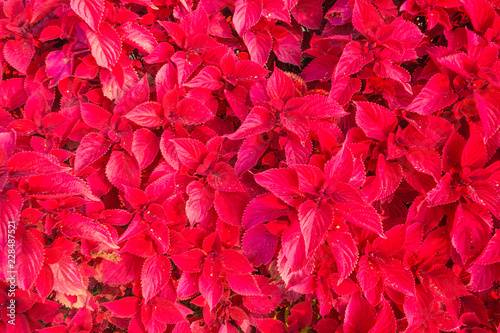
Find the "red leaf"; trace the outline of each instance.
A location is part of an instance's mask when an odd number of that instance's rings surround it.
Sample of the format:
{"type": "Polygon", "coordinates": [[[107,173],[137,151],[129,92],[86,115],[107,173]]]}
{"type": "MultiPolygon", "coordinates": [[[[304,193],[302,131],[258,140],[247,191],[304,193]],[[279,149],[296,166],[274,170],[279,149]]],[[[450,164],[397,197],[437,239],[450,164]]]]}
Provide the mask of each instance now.
{"type": "Polygon", "coordinates": [[[221,259],[223,267],[225,271],[232,274],[240,275],[251,273],[254,269],[250,264],[247,259],[244,255],[234,250],[230,249],[224,249],[221,253],[221,259]]]}
{"type": "Polygon", "coordinates": [[[278,198],[270,193],[266,193],[253,199],[247,207],[243,216],[242,224],[243,228],[248,229],[252,228],[262,222],[266,222],[274,220],[287,213],[288,209],[286,205],[281,204],[278,198]]]}
{"type": "Polygon", "coordinates": [[[253,81],[266,76],[269,72],[256,62],[248,60],[244,60],[236,63],[236,66],[233,75],[237,80],[246,81],[253,81]]]}
{"type": "Polygon", "coordinates": [[[27,186],[26,191],[28,195],[37,198],[63,198],[71,196],[80,195],[88,199],[95,201],[99,201],[99,199],[94,196],[86,183],[80,179],[71,175],[64,173],[57,173],[57,174],[34,176],[23,180],[27,186]]]}
{"type": "Polygon", "coordinates": [[[469,138],[463,149],[461,159],[461,165],[463,169],[467,167],[473,170],[483,168],[487,160],[487,153],[486,146],[483,141],[482,137],[480,135],[477,130],[472,130],[469,138]]]}
{"type": "Polygon", "coordinates": [[[255,181],[260,185],[287,203],[292,205],[295,199],[299,198],[303,195],[299,189],[299,182],[297,174],[293,169],[271,169],[255,175],[255,181]]]}
{"type": "Polygon", "coordinates": [[[105,138],[95,133],[88,133],[82,140],[76,151],[75,158],[75,173],[77,174],[85,168],[97,160],[101,157],[108,151],[111,146],[111,142],[105,138]]]}
{"type": "Polygon", "coordinates": [[[123,189],[123,186],[126,186],[138,188],[141,182],[140,173],[140,168],[138,163],[136,159],[124,151],[113,151],[108,162],[106,166],[106,175],[109,181],[115,186],[119,189],[123,189]]]}
{"type": "Polygon", "coordinates": [[[431,268],[425,269],[420,269],[418,273],[420,280],[426,291],[432,293],[434,296],[443,301],[450,300],[469,295],[463,284],[455,273],[445,266],[438,266],[436,265],[431,268]]]}
{"type": "Polygon", "coordinates": [[[143,128],[134,132],[132,146],[132,152],[137,160],[139,164],[140,169],[142,170],[149,166],[155,159],[159,151],[159,147],[160,141],[156,135],[148,129],[143,128]]]}
{"type": "Polygon", "coordinates": [[[500,233],[499,229],[496,229],[495,234],[489,241],[485,248],[474,264],[479,265],[489,265],[494,264],[500,261],[500,233]]]}
{"type": "Polygon", "coordinates": [[[390,332],[397,332],[396,319],[394,313],[389,303],[384,299],[382,299],[382,307],[378,313],[377,312],[376,320],[375,324],[372,329],[370,329],[369,333],[390,332]]]}
{"type": "Polygon", "coordinates": [[[453,227],[450,234],[452,243],[464,262],[484,248],[488,242],[492,231],[492,220],[487,210],[477,204],[471,203],[459,203],[453,222],[453,227]]]}
{"type": "Polygon", "coordinates": [[[97,105],[89,103],[80,103],[80,107],[82,119],[86,124],[96,129],[100,130],[108,127],[108,125],[112,115],[108,111],[97,105]]]}
{"type": "Polygon", "coordinates": [[[155,38],[151,32],[143,26],[138,24],[134,22],[129,21],[122,25],[118,28],[118,32],[123,40],[125,42],[135,47],[139,50],[145,53],[152,53],[155,49],[158,44],[155,38]]]}
{"type": "Polygon", "coordinates": [[[61,260],[56,263],[50,265],[54,278],[54,290],[68,295],[83,295],[87,292],[87,288],[83,281],[81,273],[78,268],[75,262],[72,261],[70,257],[64,256],[61,260]]]}
{"type": "Polygon", "coordinates": [[[26,73],[29,65],[35,53],[33,42],[31,39],[17,39],[15,40],[8,40],[3,47],[3,54],[6,61],[14,68],[20,72],[24,74],[26,73]]]}
{"type": "Polygon", "coordinates": [[[331,205],[324,201],[316,202],[311,200],[307,200],[298,209],[301,230],[305,241],[306,255],[308,256],[312,255],[317,248],[325,239],[327,231],[333,222],[333,211],[331,205]]]}
{"type": "Polygon", "coordinates": [[[323,18],[323,10],[321,1],[317,0],[299,0],[295,6],[291,9],[291,13],[297,21],[300,24],[304,26],[309,29],[320,29],[323,18]]]}
{"type": "Polygon", "coordinates": [[[73,74],[73,56],[67,54],[64,49],[63,51],[53,51],[47,56],[45,61],[46,65],[46,72],[48,76],[53,78],[50,83],[50,86],[55,86],[61,80],[73,74]]]}
{"type": "Polygon", "coordinates": [[[377,234],[382,237],[385,237],[383,231],[382,223],[379,215],[373,207],[367,204],[353,203],[347,204],[336,204],[335,208],[341,215],[346,220],[360,227],[364,228],[377,234]]]}
{"type": "Polygon", "coordinates": [[[163,125],[165,121],[162,115],[162,107],[159,103],[153,102],[147,102],[139,105],[125,115],[125,119],[126,118],[132,121],[141,126],[153,128],[163,125]]]}
{"type": "Polygon", "coordinates": [[[203,274],[199,277],[199,289],[201,294],[208,304],[211,310],[219,303],[222,296],[223,291],[223,287],[222,283],[220,279],[213,280],[205,278],[203,274]]]}
{"type": "Polygon", "coordinates": [[[352,41],[345,47],[335,69],[333,81],[338,81],[343,78],[352,74],[359,72],[362,68],[373,60],[373,54],[370,52],[365,52],[364,46],[360,42],[356,41],[352,41]]]}
{"type": "Polygon", "coordinates": [[[10,178],[16,179],[39,175],[46,175],[68,171],[70,168],[59,165],[58,161],[52,155],[48,155],[32,152],[21,152],[12,156],[8,161],[7,166],[10,170],[10,178]]]}
{"type": "Polygon", "coordinates": [[[389,134],[394,130],[397,125],[397,118],[390,110],[380,105],[368,102],[356,102],[357,109],[356,118],[356,122],[368,137],[381,141],[386,140],[389,134]]]}
{"type": "Polygon", "coordinates": [[[255,32],[250,30],[246,32],[243,38],[244,41],[250,54],[251,60],[262,66],[265,65],[269,57],[273,44],[273,40],[271,35],[269,31],[260,29],[255,32]]]}
{"type": "Polygon", "coordinates": [[[365,294],[376,286],[381,276],[380,271],[379,265],[371,258],[365,255],[359,260],[359,267],[356,276],[362,289],[365,294]]]}
{"type": "Polygon", "coordinates": [[[259,224],[246,231],[242,240],[242,247],[246,257],[247,257],[251,264],[257,267],[261,265],[267,265],[273,258],[275,254],[279,241],[278,237],[269,232],[268,228],[263,224],[259,224]]]}
{"type": "Polygon", "coordinates": [[[238,130],[231,134],[226,135],[229,139],[234,140],[243,139],[255,135],[264,133],[272,129],[275,125],[275,118],[266,108],[257,106],[252,109],[249,114],[245,120],[238,129],[238,130]]]}
{"type": "Polygon", "coordinates": [[[36,234],[36,230],[29,228],[15,244],[15,254],[16,258],[14,268],[10,266],[11,260],[7,266],[7,261],[6,259],[4,268],[6,273],[10,271],[17,271],[16,279],[18,287],[24,290],[29,290],[33,284],[42,267],[44,256],[44,247],[40,240],[36,234]]]}
{"type": "Polygon", "coordinates": [[[173,142],[176,148],[178,158],[182,164],[191,169],[196,170],[208,153],[207,149],[204,144],[197,140],[193,139],[174,139],[170,142],[173,142]]]}
{"type": "Polygon", "coordinates": [[[471,20],[475,30],[485,33],[487,29],[492,27],[494,22],[497,17],[496,13],[494,8],[490,2],[486,0],[461,0],[462,3],[467,13],[471,20]]]}
{"type": "Polygon", "coordinates": [[[208,211],[212,206],[214,202],[215,194],[214,190],[210,187],[198,181],[193,181],[187,186],[186,191],[189,196],[189,198],[186,203],[186,215],[192,226],[196,223],[201,222],[206,218],[208,211]]]}
{"type": "Polygon", "coordinates": [[[100,23],[103,18],[104,14],[104,0],[71,0],[70,4],[73,11],[79,16],[95,31],[99,31],[99,27],[100,23]]]}
{"type": "Polygon", "coordinates": [[[406,109],[411,112],[415,112],[422,115],[429,115],[437,111],[445,108],[453,104],[457,100],[458,96],[454,93],[451,90],[448,76],[444,74],[436,74],[430,79],[425,86],[406,109]]]}
{"type": "Polygon", "coordinates": [[[170,278],[171,268],[170,259],[166,256],[162,255],[158,255],[148,258],[145,262],[141,274],[141,282],[142,290],[146,303],[158,293],[167,283],[170,278]]]}
{"type": "Polygon", "coordinates": [[[271,99],[279,99],[283,101],[287,101],[295,96],[297,89],[294,84],[293,80],[284,72],[277,68],[276,67],[268,81],[267,86],[267,93],[271,99]]]}
{"type": "Polygon", "coordinates": [[[347,115],[343,108],[336,102],[334,100],[323,95],[308,95],[303,98],[304,103],[300,110],[302,112],[309,117],[316,119],[327,119],[337,117],[341,117],[347,115]]]}
{"type": "Polygon", "coordinates": [[[312,194],[318,194],[325,181],[325,178],[323,174],[320,169],[314,166],[308,165],[295,165],[291,168],[296,171],[298,176],[299,184],[299,189],[304,192],[312,194]]]}
{"type": "Polygon", "coordinates": [[[140,310],[141,300],[136,297],[125,297],[118,300],[110,302],[102,303],[100,305],[105,307],[112,312],[113,316],[121,318],[130,318],[136,315],[140,310]]]}
{"type": "Polygon", "coordinates": [[[120,36],[109,23],[103,21],[99,27],[99,33],[86,28],[85,32],[92,55],[99,66],[111,69],[116,63],[120,55],[122,49],[120,36]]]}
{"type": "Polygon", "coordinates": [[[382,275],[384,283],[384,285],[392,288],[407,295],[415,296],[415,286],[414,277],[411,271],[400,261],[396,259],[391,259],[389,260],[378,260],[382,275]]]}
{"type": "Polygon", "coordinates": [[[220,70],[218,68],[211,66],[207,66],[202,69],[194,78],[187,83],[184,83],[184,87],[185,86],[193,88],[198,87],[212,90],[216,90],[223,86],[221,81],[222,77],[220,70]]]}
{"type": "Polygon", "coordinates": [[[241,295],[248,296],[257,296],[261,295],[260,289],[253,275],[248,274],[234,275],[236,274],[226,273],[226,278],[229,285],[233,291],[241,295]]]}
{"type": "Polygon", "coordinates": [[[375,311],[368,301],[358,293],[354,293],[351,297],[345,313],[344,332],[347,333],[367,333],[372,328],[376,321],[375,316],[375,311]]]}
{"type": "Polygon", "coordinates": [[[175,111],[170,113],[169,117],[171,121],[177,124],[188,125],[197,125],[207,121],[211,119],[215,116],[208,108],[197,100],[190,98],[185,98],[179,102],[175,111]]]}
{"type": "Polygon", "coordinates": [[[90,219],[84,216],[74,213],[69,213],[63,221],[60,228],[62,233],[68,237],[77,237],[82,239],[86,239],[102,243],[108,247],[112,249],[117,249],[119,248],[116,244],[109,230],[105,226],[98,223],[94,222],[90,219]]]}
{"type": "Polygon", "coordinates": [[[249,200],[246,192],[226,192],[216,191],[214,204],[217,212],[220,218],[225,222],[232,225],[240,226],[243,214],[249,200]]]}
{"type": "Polygon", "coordinates": [[[261,157],[268,147],[269,143],[263,139],[261,135],[254,135],[246,138],[238,152],[238,158],[235,164],[235,170],[238,175],[240,175],[255,166],[261,157]]]}
{"type": "Polygon", "coordinates": [[[468,195],[474,202],[487,208],[495,217],[500,218],[500,190],[490,182],[482,181],[477,181],[468,185],[467,190],[468,195]]]}
{"type": "Polygon", "coordinates": [[[256,24],[260,18],[263,5],[261,0],[235,0],[235,9],[234,13],[233,22],[235,29],[241,37],[244,33],[244,32],[256,24]]]}
{"type": "MultiPolygon", "coordinates": [[[[276,26],[272,29],[271,33],[273,37],[273,50],[277,57],[281,62],[293,64],[293,65],[300,66],[302,57],[302,50],[301,48],[302,40],[301,36],[297,36],[285,28],[281,26],[276,26]]],[[[314,1],[316,0],[309,0],[314,1]]]]}
{"type": "Polygon", "coordinates": [[[212,172],[208,174],[207,180],[210,185],[217,190],[221,191],[230,192],[237,192],[244,191],[243,187],[239,180],[237,175],[233,168],[228,164],[224,162],[218,162],[215,166],[212,172]]]}
{"type": "Polygon", "coordinates": [[[337,284],[339,284],[350,275],[353,271],[356,265],[358,258],[358,250],[355,242],[352,237],[350,233],[345,232],[333,231],[329,231],[327,237],[327,241],[337,264],[337,269],[339,273],[339,280],[337,284]]]}
{"type": "Polygon", "coordinates": [[[36,279],[35,284],[37,292],[40,297],[44,298],[48,297],[53,290],[54,282],[54,277],[52,271],[50,267],[47,263],[43,263],[40,271],[36,279]]]}
{"type": "Polygon", "coordinates": [[[170,257],[178,267],[185,272],[194,273],[201,272],[203,264],[205,257],[205,255],[203,251],[199,249],[193,249],[179,255],[174,255],[170,257]]]}

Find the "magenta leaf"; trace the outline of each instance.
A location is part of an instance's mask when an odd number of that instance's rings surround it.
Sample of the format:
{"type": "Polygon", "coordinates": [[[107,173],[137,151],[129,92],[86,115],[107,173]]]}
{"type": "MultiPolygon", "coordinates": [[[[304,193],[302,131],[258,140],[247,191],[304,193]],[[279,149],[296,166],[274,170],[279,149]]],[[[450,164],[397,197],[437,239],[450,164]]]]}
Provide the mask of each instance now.
{"type": "Polygon", "coordinates": [[[279,242],[279,238],[271,233],[264,224],[259,224],[246,231],[242,240],[242,247],[246,256],[253,266],[267,265],[271,261],[275,254],[279,242]]]}
{"type": "Polygon", "coordinates": [[[39,175],[46,175],[68,171],[68,168],[60,165],[57,160],[52,155],[48,155],[32,152],[21,152],[13,155],[8,161],[7,166],[10,170],[10,177],[16,179],[39,175]]]}
{"type": "Polygon", "coordinates": [[[120,247],[115,242],[115,240],[110,232],[105,226],[95,222],[84,216],[74,213],[67,215],[63,221],[60,228],[62,233],[68,237],[77,237],[83,239],[87,239],[101,243],[112,249],[117,249],[120,247]]]}
{"type": "Polygon", "coordinates": [[[209,173],[207,179],[208,183],[215,189],[220,191],[231,192],[240,192],[245,190],[240,182],[237,175],[233,168],[228,164],[224,162],[218,162],[215,166],[212,172],[209,173]]]}
{"type": "Polygon", "coordinates": [[[134,22],[127,22],[119,27],[118,32],[123,40],[126,43],[135,47],[139,50],[145,53],[152,53],[158,45],[154,36],[150,31],[143,26],[138,24],[134,22]]]}
{"type": "Polygon", "coordinates": [[[268,59],[273,45],[273,39],[269,31],[265,30],[261,30],[255,31],[249,30],[244,34],[243,39],[247,47],[251,57],[251,60],[262,66],[264,66],[268,59]]]}
{"type": "Polygon", "coordinates": [[[97,64],[102,67],[110,69],[115,65],[120,55],[122,47],[120,37],[113,27],[108,23],[103,21],[99,26],[99,32],[96,32],[89,29],[86,29],[85,33],[92,55],[95,59],[97,64]]]}
{"type": "Polygon", "coordinates": [[[56,263],[50,265],[54,278],[54,290],[68,295],[83,295],[87,292],[87,288],[83,281],[81,273],[78,268],[75,262],[72,261],[70,257],[64,256],[56,263]]]}
{"type": "Polygon", "coordinates": [[[397,124],[397,119],[391,111],[380,105],[367,102],[356,102],[357,109],[356,118],[356,122],[368,137],[382,141],[387,139],[388,135],[394,130],[397,124]]]}
{"type": "Polygon", "coordinates": [[[299,180],[296,172],[291,169],[272,169],[255,175],[255,181],[260,185],[287,203],[293,205],[292,203],[302,196],[302,194],[299,188],[299,180]]]}
{"type": "Polygon", "coordinates": [[[140,173],[140,168],[136,158],[130,155],[124,151],[113,151],[109,160],[106,166],[106,175],[109,181],[115,186],[120,189],[123,189],[123,186],[137,187],[141,184],[140,173]]]}
{"type": "Polygon", "coordinates": [[[246,118],[237,131],[226,136],[232,140],[244,139],[251,136],[264,133],[272,129],[275,125],[275,117],[266,108],[257,106],[252,109],[246,118]]]}
{"type": "Polygon", "coordinates": [[[93,133],[88,133],[82,140],[80,144],[77,149],[75,157],[75,171],[77,175],[81,171],[86,167],[90,165],[104,155],[108,151],[111,146],[111,142],[103,137],[97,134],[93,133]]]}
{"type": "Polygon", "coordinates": [[[158,255],[149,258],[145,261],[142,269],[141,276],[141,282],[142,290],[146,303],[158,293],[166,284],[170,278],[170,274],[171,268],[170,260],[166,256],[162,255],[158,255]]]}
{"type": "Polygon", "coordinates": [[[233,21],[235,29],[241,37],[249,28],[250,28],[256,24],[260,18],[263,5],[261,0],[235,0],[235,8],[233,21]]]}
{"type": "Polygon", "coordinates": [[[266,222],[271,221],[280,217],[286,214],[288,210],[288,207],[280,202],[278,198],[271,194],[267,193],[253,199],[247,207],[243,216],[242,225],[245,229],[249,229],[254,227],[262,222],[266,222]]]}
{"type": "Polygon", "coordinates": [[[72,10],[86,22],[90,28],[95,31],[99,31],[99,27],[100,23],[104,16],[104,0],[71,0],[70,4],[72,10]]]}
{"type": "Polygon", "coordinates": [[[206,185],[201,182],[197,181],[193,181],[187,186],[186,191],[189,196],[189,198],[186,203],[186,215],[189,221],[193,224],[203,221],[206,218],[208,211],[213,205],[215,197],[215,192],[211,187],[206,185]]]}
{"type": "Polygon", "coordinates": [[[8,40],[5,44],[3,48],[3,55],[5,59],[11,66],[17,70],[22,73],[26,73],[29,65],[35,53],[35,51],[32,39],[27,39],[21,38],[14,40],[8,40]]]}
{"type": "Polygon", "coordinates": [[[350,234],[346,232],[334,231],[329,231],[326,239],[334,257],[337,264],[337,268],[339,272],[339,284],[350,275],[353,271],[356,265],[358,258],[358,250],[355,242],[350,234]]]}
{"type": "Polygon", "coordinates": [[[126,118],[132,121],[141,126],[154,128],[162,125],[165,121],[162,115],[162,108],[160,104],[155,102],[147,102],[139,105],[125,115],[125,119],[126,118]]]}
{"type": "Polygon", "coordinates": [[[436,74],[428,81],[426,85],[407,108],[408,111],[415,112],[424,115],[428,115],[445,108],[453,104],[457,100],[458,96],[451,91],[448,76],[443,74],[436,74]]]}
{"type": "Polygon", "coordinates": [[[327,231],[333,222],[333,211],[331,205],[324,201],[316,202],[311,200],[307,200],[298,209],[301,230],[305,241],[306,255],[310,256],[325,239],[327,231]]]}
{"type": "Polygon", "coordinates": [[[351,297],[349,302],[345,313],[344,332],[348,333],[363,332],[368,332],[374,325],[376,321],[375,310],[365,298],[358,293],[354,293],[351,297]]]}
{"type": "Polygon", "coordinates": [[[132,152],[137,160],[139,164],[140,169],[143,170],[153,162],[157,155],[159,151],[159,147],[160,141],[156,135],[145,127],[134,132],[132,146],[132,152]]]}
{"type": "Polygon", "coordinates": [[[130,318],[140,312],[140,305],[141,301],[139,298],[131,296],[133,297],[125,297],[115,301],[103,303],[99,304],[105,307],[112,312],[114,316],[121,318],[130,318]]]}

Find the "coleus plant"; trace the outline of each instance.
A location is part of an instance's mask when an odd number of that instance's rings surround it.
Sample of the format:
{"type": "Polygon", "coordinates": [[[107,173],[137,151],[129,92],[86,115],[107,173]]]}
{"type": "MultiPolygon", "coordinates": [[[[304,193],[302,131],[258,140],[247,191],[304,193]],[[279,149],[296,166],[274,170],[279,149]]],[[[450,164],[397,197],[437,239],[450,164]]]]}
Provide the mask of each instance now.
{"type": "Polygon", "coordinates": [[[0,40],[2,71],[0,86],[0,242],[3,253],[14,253],[15,265],[6,254],[1,258],[0,331],[11,332],[371,332],[499,332],[500,310],[500,62],[500,3],[488,0],[178,0],[71,0],[65,1],[5,0],[0,5],[0,40]],[[16,293],[10,293],[9,271],[16,271],[16,293]],[[15,305],[15,326],[8,322],[11,300],[15,305]]]}

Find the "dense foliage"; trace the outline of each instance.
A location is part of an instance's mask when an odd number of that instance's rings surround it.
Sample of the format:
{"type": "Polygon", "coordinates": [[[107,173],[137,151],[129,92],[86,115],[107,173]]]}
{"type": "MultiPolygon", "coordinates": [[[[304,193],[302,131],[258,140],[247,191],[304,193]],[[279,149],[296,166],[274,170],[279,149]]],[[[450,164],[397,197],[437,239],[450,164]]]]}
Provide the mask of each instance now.
{"type": "Polygon", "coordinates": [[[500,321],[500,60],[500,2],[483,0],[7,0],[0,3],[0,60],[3,68],[0,86],[0,239],[2,255],[0,274],[1,332],[310,332],[498,332],[500,321]],[[16,271],[16,326],[9,324],[9,271],[16,271]]]}

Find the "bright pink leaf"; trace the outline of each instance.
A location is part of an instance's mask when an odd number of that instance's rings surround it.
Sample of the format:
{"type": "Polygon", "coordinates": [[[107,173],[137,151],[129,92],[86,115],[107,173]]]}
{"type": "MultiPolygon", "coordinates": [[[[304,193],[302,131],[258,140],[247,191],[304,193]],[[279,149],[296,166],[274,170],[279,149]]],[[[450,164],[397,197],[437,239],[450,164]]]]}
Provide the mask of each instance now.
{"type": "Polygon", "coordinates": [[[135,158],[124,151],[113,151],[108,162],[106,166],[106,175],[109,181],[115,186],[120,189],[123,189],[123,186],[139,187],[141,181],[140,176],[140,168],[138,163],[135,158]]]}
{"type": "Polygon", "coordinates": [[[308,200],[301,205],[298,210],[301,230],[305,241],[306,251],[307,256],[312,255],[317,248],[325,239],[327,231],[333,222],[333,211],[331,205],[324,201],[317,202],[310,200],[308,200]]]}
{"type": "Polygon", "coordinates": [[[132,121],[141,126],[154,128],[162,125],[165,121],[162,115],[162,107],[159,103],[153,102],[147,102],[139,105],[125,115],[125,119],[126,118],[132,121]]]}
{"type": "Polygon", "coordinates": [[[260,18],[263,5],[261,0],[235,0],[235,9],[234,13],[233,22],[235,29],[241,37],[249,28],[250,28],[256,24],[260,18]]]}
{"type": "Polygon", "coordinates": [[[89,27],[95,31],[99,31],[99,27],[100,23],[103,18],[104,14],[104,0],[71,0],[70,4],[73,11],[87,23],[89,27]]]}
{"type": "Polygon", "coordinates": [[[368,137],[381,141],[386,140],[389,134],[394,130],[397,125],[397,118],[390,110],[380,105],[368,102],[356,102],[357,109],[356,118],[356,122],[368,137]]]}
{"type": "Polygon", "coordinates": [[[152,298],[163,288],[170,278],[171,265],[168,257],[163,255],[158,255],[149,258],[146,260],[142,269],[141,278],[141,282],[142,290],[146,303],[152,298]]]}
{"type": "Polygon", "coordinates": [[[111,69],[116,63],[120,55],[122,47],[120,37],[113,27],[107,22],[103,21],[99,27],[99,32],[96,32],[89,29],[86,29],[85,33],[90,47],[91,53],[99,66],[111,69]]]}

